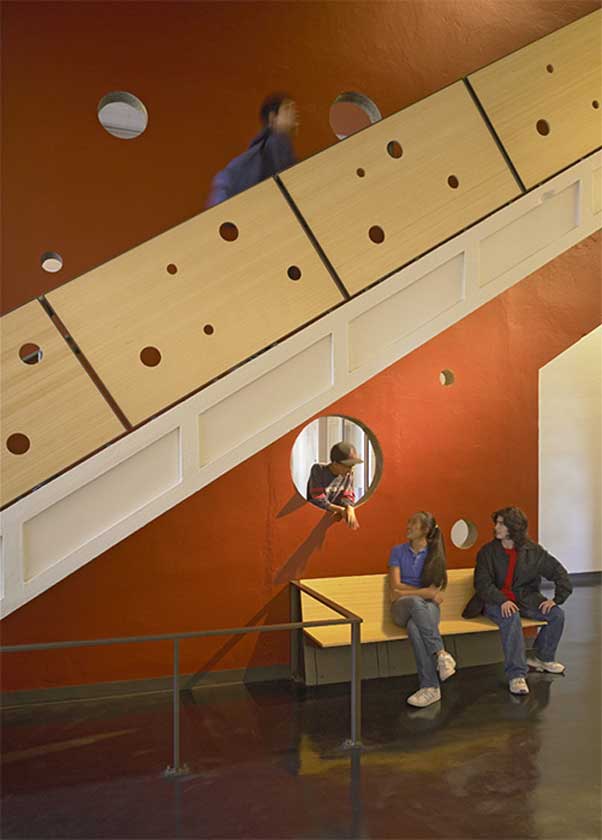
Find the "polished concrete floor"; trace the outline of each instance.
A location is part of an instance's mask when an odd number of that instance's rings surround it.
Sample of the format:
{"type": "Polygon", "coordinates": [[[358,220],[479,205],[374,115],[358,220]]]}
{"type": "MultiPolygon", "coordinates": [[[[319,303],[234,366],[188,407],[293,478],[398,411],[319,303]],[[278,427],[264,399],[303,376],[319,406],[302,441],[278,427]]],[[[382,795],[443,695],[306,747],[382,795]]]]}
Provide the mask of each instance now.
{"type": "Polygon", "coordinates": [[[182,697],[182,761],[187,763],[191,773],[174,781],[161,778],[161,772],[171,761],[171,709],[169,696],[160,695],[50,704],[4,711],[3,722],[2,836],[6,838],[375,838],[553,838],[594,840],[601,837],[600,634],[602,588],[578,587],[566,606],[568,621],[558,657],[568,666],[566,676],[529,675],[530,695],[518,699],[508,694],[501,665],[465,669],[444,685],[442,703],[425,710],[411,710],[403,700],[415,687],[415,676],[368,681],[363,687],[365,750],[351,753],[342,749],[349,723],[348,686],[303,690],[284,683],[204,689],[182,697]]]}

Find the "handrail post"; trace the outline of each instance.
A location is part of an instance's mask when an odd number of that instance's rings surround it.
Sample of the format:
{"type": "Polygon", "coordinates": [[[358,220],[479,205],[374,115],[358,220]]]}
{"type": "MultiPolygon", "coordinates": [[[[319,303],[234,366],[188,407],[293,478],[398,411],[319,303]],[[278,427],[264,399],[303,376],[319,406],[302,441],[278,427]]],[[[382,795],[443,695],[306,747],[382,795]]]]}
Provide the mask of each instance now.
{"type": "Polygon", "coordinates": [[[361,625],[359,621],[353,621],[351,625],[351,738],[348,745],[350,748],[361,747],[361,715],[362,717],[361,705],[361,625]]]}
{"type": "Polygon", "coordinates": [[[173,707],[172,711],[173,719],[173,765],[166,768],[164,775],[168,777],[183,775],[189,772],[187,765],[180,766],[180,707],[179,666],[179,639],[175,638],[173,641],[173,680],[172,701],[173,707]]]}

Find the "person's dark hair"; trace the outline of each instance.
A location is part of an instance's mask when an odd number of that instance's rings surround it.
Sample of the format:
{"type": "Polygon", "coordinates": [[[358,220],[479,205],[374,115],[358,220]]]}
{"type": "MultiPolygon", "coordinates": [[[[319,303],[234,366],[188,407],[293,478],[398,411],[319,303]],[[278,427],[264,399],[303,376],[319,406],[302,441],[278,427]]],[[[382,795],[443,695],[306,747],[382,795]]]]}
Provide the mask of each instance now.
{"type": "Polygon", "coordinates": [[[496,523],[498,517],[501,517],[509,533],[509,537],[517,548],[523,545],[528,538],[527,535],[528,521],[526,516],[522,510],[517,507],[509,506],[498,510],[492,513],[491,517],[494,524],[496,523]]]}
{"type": "Polygon", "coordinates": [[[261,122],[264,126],[268,126],[270,114],[277,114],[282,104],[286,101],[290,101],[291,97],[287,94],[283,93],[274,93],[267,97],[262,103],[259,114],[261,122]]]}
{"type": "Polygon", "coordinates": [[[427,542],[427,554],[423,570],[421,581],[423,588],[433,585],[445,589],[447,585],[446,556],[443,536],[434,516],[430,512],[420,511],[414,515],[422,522],[427,542]]]}

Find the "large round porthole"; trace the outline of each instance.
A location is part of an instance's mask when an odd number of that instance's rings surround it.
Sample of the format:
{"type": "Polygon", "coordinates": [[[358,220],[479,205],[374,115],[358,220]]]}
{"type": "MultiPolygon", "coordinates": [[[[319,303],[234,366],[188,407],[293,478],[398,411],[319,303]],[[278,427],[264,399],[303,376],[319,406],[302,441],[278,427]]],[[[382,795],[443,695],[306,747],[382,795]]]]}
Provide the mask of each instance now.
{"type": "Polygon", "coordinates": [[[291,473],[293,482],[299,494],[304,498],[308,498],[308,484],[312,467],[317,464],[327,468],[331,461],[331,450],[338,444],[344,443],[353,449],[361,462],[353,466],[352,475],[355,504],[363,504],[375,490],[382,473],[382,455],[380,447],[374,435],[366,426],[356,419],[337,415],[328,415],[316,419],[303,428],[294,443],[291,455],[291,473]]]}

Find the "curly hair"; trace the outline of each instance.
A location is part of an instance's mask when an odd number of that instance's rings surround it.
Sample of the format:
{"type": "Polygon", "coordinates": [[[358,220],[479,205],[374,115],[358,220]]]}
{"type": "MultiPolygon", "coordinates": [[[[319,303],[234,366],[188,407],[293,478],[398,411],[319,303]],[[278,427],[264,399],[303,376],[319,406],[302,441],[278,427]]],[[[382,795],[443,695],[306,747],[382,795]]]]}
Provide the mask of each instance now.
{"type": "Polygon", "coordinates": [[[446,558],[443,536],[434,516],[428,511],[419,511],[414,515],[421,520],[427,542],[427,556],[424,564],[421,583],[424,588],[433,585],[445,589],[447,585],[446,558]]]}
{"type": "Polygon", "coordinates": [[[514,506],[510,506],[498,510],[492,513],[491,517],[494,524],[496,523],[498,516],[502,518],[504,524],[507,528],[509,533],[509,537],[514,543],[517,548],[523,545],[527,540],[528,521],[526,516],[520,508],[514,506]]]}

